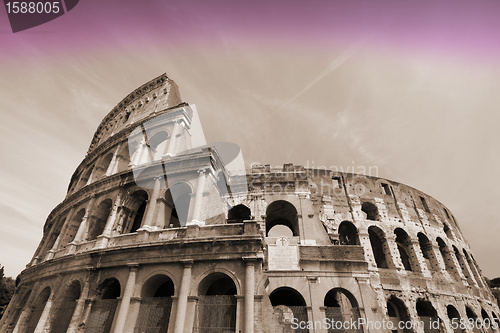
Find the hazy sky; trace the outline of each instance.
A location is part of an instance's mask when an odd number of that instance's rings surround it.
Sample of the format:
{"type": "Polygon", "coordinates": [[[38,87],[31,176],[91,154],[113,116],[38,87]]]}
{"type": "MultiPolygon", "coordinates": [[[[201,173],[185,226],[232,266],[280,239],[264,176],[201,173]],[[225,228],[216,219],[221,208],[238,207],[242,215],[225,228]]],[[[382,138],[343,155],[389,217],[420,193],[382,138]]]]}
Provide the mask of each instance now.
{"type": "Polygon", "coordinates": [[[208,141],[230,141],[240,145],[247,163],[259,162],[277,166],[286,163],[356,169],[375,165],[380,176],[415,187],[438,199],[454,213],[484,274],[491,278],[500,276],[499,253],[500,164],[499,143],[500,61],[500,3],[493,1],[445,1],[424,3],[420,1],[254,1],[241,4],[236,1],[111,1],[83,0],[70,13],[41,26],[14,35],[10,30],[5,11],[0,8],[0,162],[0,222],[3,228],[0,234],[0,264],[5,266],[7,275],[16,276],[30,260],[42,236],[42,227],[50,211],[63,200],[71,175],[85,155],[95,130],[104,116],[125,96],[140,85],[165,72],[178,84],[184,100],[197,106],[208,141]]]}

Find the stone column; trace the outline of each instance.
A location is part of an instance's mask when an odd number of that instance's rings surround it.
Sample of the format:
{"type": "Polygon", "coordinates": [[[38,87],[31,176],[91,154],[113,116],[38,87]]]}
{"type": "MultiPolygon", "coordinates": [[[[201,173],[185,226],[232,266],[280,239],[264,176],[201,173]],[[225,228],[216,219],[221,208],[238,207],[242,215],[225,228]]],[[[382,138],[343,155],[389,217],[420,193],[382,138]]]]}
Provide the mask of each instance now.
{"type": "Polygon", "coordinates": [[[33,304],[33,303],[38,295],[39,290],[38,289],[36,285],[32,287],[32,290],[30,296],[29,296],[17,321],[17,323],[12,323],[15,325],[14,329],[11,333],[18,333],[22,331],[24,324],[24,323],[31,312],[33,304]]]}
{"type": "Polygon", "coordinates": [[[396,241],[396,236],[392,234],[389,235],[385,234],[385,239],[382,239],[384,250],[385,258],[389,269],[396,269],[401,272],[401,271],[405,271],[397,246],[396,241]],[[400,259],[396,262],[395,260],[396,258],[400,259]]]}
{"type": "Polygon", "coordinates": [[[113,157],[105,173],[105,176],[109,176],[117,172],[118,171],[117,168],[120,156],[118,155],[122,146],[122,144],[121,144],[117,146],[113,155],[113,157]]]}
{"type": "Polygon", "coordinates": [[[193,260],[183,260],[182,263],[184,267],[181,282],[180,290],[178,296],[177,308],[176,311],[174,329],[174,333],[184,333],[184,327],[186,316],[188,297],[191,285],[191,272],[193,264],[193,260]]]}
{"type": "Polygon", "coordinates": [[[94,204],[95,200],[95,196],[93,196],[90,200],[88,205],[87,206],[86,210],[79,227],[74,239],[72,243],[79,243],[83,241],[88,228],[88,220],[89,216],[94,204]]]}
{"type": "Polygon", "coordinates": [[[76,333],[81,320],[84,313],[85,308],[85,304],[88,298],[90,289],[90,279],[91,269],[88,270],[87,278],[84,285],[80,296],[78,300],[69,325],[66,333],[76,333]]]}
{"type": "Polygon", "coordinates": [[[246,265],[245,276],[245,316],[244,333],[254,333],[254,309],[255,287],[255,267],[256,258],[252,257],[244,257],[243,259],[246,265]]]}
{"type": "Polygon", "coordinates": [[[125,327],[125,322],[127,317],[130,304],[130,300],[133,295],[135,287],[136,279],[136,275],[139,265],[137,264],[129,264],[130,270],[126,285],[120,303],[116,320],[116,324],[114,328],[113,333],[122,333],[125,327]]]}
{"type": "Polygon", "coordinates": [[[176,138],[178,134],[179,130],[179,126],[180,126],[178,121],[174,121],[174,124],[171,136],[170,136],[168,145],[166,145],[166,149],[164,153],[163,157],[171,157],[175,156],[175,148],[176,138]]]}
{"type": "Polygon", "coordinates": [[[154,178],[154,184],[153,191],[151,197],[149,201],[149,205],[145,216],[143,225],[140,227],[143,228],[146,226],[157,226],[158,224],[154,219],[156,210],[157,202],[158,200],[161,187],[161,183],[163,179],[163,176],[159,176],[154,178]]]}
{"type": "Polygon", "coordinates": [[[47,260],[49,260],[53,258],[55,253],[58,249],[60,245],[61,241],[65,236],[68,226],[73,216],[74,212],[74,206],[72,206],[69,211],[64,222],[60,233],[52,247],[49,251],[47,255],[47,260]]]}
{"type": "Polygon", "coordinates": [[[427,267],[427,262],[423,255],[422,250],[420,247],[420,244],[418,240],[409,236],[410,238],[410,244],[411,250],[415,256],[414,260],[411,260],[412,255],[413,254],[409,253],[410,259],[412,264],[416,266],[413,271],[419,271],[426,277],[431,277],[430,268],[431,267],[427,267]]]}
{"type": "Polygon", "coordinates": [[[122,188],[120,188],[117,195],[116,199],[111,212],[106,222],[104,230],[102,234],[98,236],[95,248],[104,248],[107,244],[109,238],[110,238],[113,227],[115,222],[117,218],[119,209],[122,203],[122,197],[125,190],[122,188]]]}
{"type": "Polygon", "coordinates": [[[201,217],[201,209],[205,184],[205,175],[206,169],[201,169],[199,170],[198,171],[198,178],[193,211],[191,221],[186,224],[190,225],[188,224],[194,224],[201,225],[205,222],[200,221],[201,217]]]}
{"type": "Polygon", "coordinates": [[[146,148],[146,138],[143,136],[137,147],[132,157],[131,158],[131,165],[134,166],[141,164],[142,160],[143,152],[146,148]]]}
{"type": "Polygon", "coordinates": [[[42,333],[45,331],[45,327],[47,323],[52,305],[52,300],[54,296],[54,292],[52,290],[51,294],[47,300],[44,307],[41,315],[34,331],[34,333],[42,333]]]}

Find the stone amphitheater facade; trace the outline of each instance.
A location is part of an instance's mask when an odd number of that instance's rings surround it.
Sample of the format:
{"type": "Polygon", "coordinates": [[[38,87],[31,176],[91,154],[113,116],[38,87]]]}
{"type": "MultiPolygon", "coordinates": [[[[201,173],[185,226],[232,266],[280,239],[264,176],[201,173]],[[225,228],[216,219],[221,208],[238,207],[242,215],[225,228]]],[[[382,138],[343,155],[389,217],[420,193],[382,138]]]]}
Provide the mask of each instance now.
{"type": "Polygon", "coordinates": [[[44,226],[42,239],[31,261],[17,279],[17,290],[0,324],[0,332],[30,333],[35,332],[202,332],[206,333],[235,332],[255,333],[282,332],[500,332],[489,323],[499,319],[499,308],[451,211],[437,200],[414,188],[385,179],[316,168],[309,169],[288,164],[278,168],[256,164],[244,174],[229,166],[243,157],[237,146],[229,144],[197,145],[196,108],[181,101],[177,85],[164,74],[134,90],[107,115],[97,129],[87,154],[72,176],[66,197],[50,214],[44,226]],[[484,327],[453,327],[459,319],[481,322],[484,327]]]}

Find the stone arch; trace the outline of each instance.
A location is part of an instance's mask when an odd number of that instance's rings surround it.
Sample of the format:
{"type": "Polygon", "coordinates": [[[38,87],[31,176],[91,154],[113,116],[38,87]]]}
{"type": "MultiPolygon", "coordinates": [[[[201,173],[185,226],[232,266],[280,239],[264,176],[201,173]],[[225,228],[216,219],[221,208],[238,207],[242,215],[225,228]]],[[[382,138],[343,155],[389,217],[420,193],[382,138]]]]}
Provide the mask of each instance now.
{"type": "Polygon", "coordinates": [[[126,207],[128,209],[129,217],[125,224],[122,227],[122,233],[132,233],[136,232],[142,225],[148,203],[148,199],[149,197],[147,192],[143,190],[138,190],[129,195],[127,200],[126,207]]]}
{"type": "MultiPolygon", "coordinates": [[[[24,307],[27,303],[32,292],[32,291],[31,287],[30,289],[26,290],[19,299],[19,301],[16,300],[17,305],[14,309],[14,312],[11,318],[10,322],[12,326],[16,325],[20,317],[24,307]]],[[[4,313],[4,316],[10,315],[8,313],[4,313]]],[[[7,324],[6,322],[5,325],[7,324]]]]}
{"type": "Polygon", "coordinates": [[[97,180],[105,176],[106,172],[110,165],[113,158],[113,154],[114,153],[110,152],[105,155],[102,156],[99,161],[96,165],[92,177],[93,180],[97,180]]]}
{"type": "Polygon", "coordinates": [[[233,333],[236,329],[237,301],[236,303],[237,288],[235,283],[229,275],[219,272],[214,272],[204,277],[198,285],[198,290],[199,300],[197,306],[198,319],[197,328],[199,332],[222,332],[226,330],[233,333]]]}
{"type": "Polygon", "coordinates": [[[477,323],[477,319],[478,319],[476,314],[472,309],[471,307],[467,306],[466,307],[466,314],[468,318],[468,320],[473,322],[474,324],[471,331],[474,333],[481,333],[481,329],[480,331],[479,326],[477,323]]]}
{"type": "Polygon", "coordinates": [[[54,315],[51,327],[51,333],[65,333],[69,327],[77,302],[81,295],[81,283],[77,280],[73,280],[63,291],[58,300],[57,304],[55,304],[54,315]]]}
{"type": "MultiPolygon", "coordinates": [[[[280,287],[274,290],[270,293],[269,298],[274,309],[274,313],[278,318],[280,325],[285,333],[291,330],[292,323],[290,318],[296,318],[301,322],[307,322],[308,318],[305,298],[296,289],[289,287],[280,287]]],[[[308,332],[308,330],[298,328],[293,331],[303,333],[308,332]]]]}
{"type": "Polygon", "coordinates": [[[440,253],[444,262],[446,269],[450,275],[454,276],[458,278],[460,277],[458,273],[458,271],[455,266],[453,258],[445,242],[439,237],[438,238],[437,236],[436,241],[439,247],[440,253]]]}
{"type": "Polygon", "coordinates": [[[378,221],[379,219],[379,214],[377,206],[371,202],[367,201],[365,202],[363,202],[361,209],[366,215],[366,219],[369,220],[378,221]]]}
{"type": "Polygon", "coordinates": [[[90,313],[86,321],[86,332],[110,332],[112,327],[118,303],[118,299],[121,295],[121,286],[119,281],[116,278],[110,277],[103,280],[98,286],[96,290],[97,295],[91,307],[90,313]]]}
{"type": "Polygon", "coordinates": [[[342,245],[360,245],[358,230],[353,223],[352,223],[348,221],[344,221],[342,222],[341,222],[338,228],[339,240],[339,244],[342,245]]]}
{"type": "Polygon", "coordinates": [[[417,237],[419,242],[419,246],[426,263],[429,270],[438,271],[439,271],[439,265],[434,252],[433,247],[430,241],[426,235],[421,232],[420,231],[417,235],[417,237]]]}
{"type": "Polygon", "coordinates": [[[153,160],[160,160],[166,152],[168,141],[170,137],[169,133],[165,130],[160,130],[153,134],[149,140],[149,149],[151,150],[151,154],[153,158],[153,160]]]}
{"type": "Polygon", "coordinates": [[[69,221],[67,221],[68,225],[67,224],[66,232],[61,241],[60,246],[62,247],[66,247],[69,243],[73,242],[73,241],[82,222],[86,212],[85,208],[82,208],[76,212],[73,216],[71,216],[69,221]]]}
{"type": "Polygon", "coordinates": [[[192,190],[191,186],[185,182],[180,182],[170,186],[165,193],[165,227],[185,227],[189,217],[189,210],[191,202],[192,190]]]}
{"type": "Polygon", "coordinates": [[[445,233],[447,237],[448,238],[452,240],[454,240],[454,238],[450,228],[449,227],[446,223],[443,223],[443,230],[445,233]]]}
{"type": "Polygon", "coordinates": [[[454,325],[458,326],[454,329],[452,328],[454,333],[462,333],[466,332],[463,330],[459,327],[461,317],[457,309],[452,305],[449,305],[445,308],[447,309],[447,313],[448,319],[451,325],[456,326],[454,325]],[[455,324],[458,323],[458,325],[455,324]]]}
{"type": "Polygon", "coordinates": [[[242,204],[239,204],[229,209],[228,214],[228,220],[227,218],[228,223],[240,223],[246,220],[250,220],[251,218],[251,209],[246,206],[242,204]]]}
{"type": "Polygon", "coordinates": [[[442,322],[440,318],[438,317],[437,312],[431,302],[423,299],[419,299],[416,303],[416,308],[417,314],[422,322],[424,323],[424,333],[439,332],[444,332],[442,322]],[[434,326],[436,322],[439,322],[438,327],[439,325],[439,330],[435,330],[434,326]]]}
{"type": "Polygon", "coordinates": [[[94,166],[93,164],[86,168],[86,169],[82,174],[79,180],[77,185],[77,189],[79,189],[87,185],[87,183],[89,183],[91,176],[93,169],[94,171],[94,166]]]}
{"type": "Polygon", "coordinates": [[[482,279],[479,272],[478,271],[477,267],[465,249],[462,249],[463,254],[468,265],[478,285],[478,286],[482,285],[482,279]]]}
{"type": "Polygon", "coordinates": [[[387,314],[395,329],[391,332],[404,333],[409,333],[413,331],[409,324],[411,323],[411,318],[409,314],[408,310],[404,302],[400,299],[392,295],[387,301],[387,314]],[[400,322],[408,323],[408,326],[400,327],[400,322]]]}
{"type": "Polygon", "coordinates": [[[411,240],[409,235],[401,228],[397,228],[393,231],[397,238],[395,239],[403,266],[404,266],[405,270],[410,271],[416,271],[417,262],[415,254],[412,248],[411,240]]]}
{"type": "Polygon", "coordinates": [[[37,327],[41,318],[42,314],[47,302],[48,302],[51,295],[51,288],[47,286],[41,291],[33,303],[31,311],[26,320],[26,323],[24,333],[33,333],[37,327]]]}
{"type": "Polygon", "coordinates": [[[163,274],[155,274],[147,279],[147,281],[142,285],[139,312],[136,323],[135,330],[139,332],[153,330],[158,331],[167,331],[169,326],[172,304],[172,296],[174,296],[175,291],[174,284],[171,278],[163,274]]]}
{"type": "MultiPolygon", "coordinates": [[[[269,232],[273,227],[278,226],[282,226],[289,229],[293,236],[300,236],[298,218],[297,211],[294,205],[287,201],[283,200],[278,200],[273,202],[267,207],[266,214],[266,236],[269,236],[269,232]]],[[[278,231],[276,236],[281,236],[282,231],[277,229],[278,231]]]]}
{"type": "Polygon", "coordinates": [[[103,233],[107,221],[111,212],[113,203],[111,199],[107,197],[107,199],[102,200],[92,213],[90,220],[89,228],[87,236],[87,240],[93,240],[103,233]]]}
{"type": "Polygon", "coordinates": [[[128,144],[128,142],[124,142],[121,147],[116,157],[116,171],[118,172],[122,172],[128,169],[131,161],[130,160],[130,152],[128,144]]]}
{"type": "Polygon", "coordinates": [[[384,232],[379,228],[374,226],[368,227],[368,232],[371,246],[375,261],[378,268],[389,268],[389,262],[388,258],[390,258],[390,253],[387,241],[384,232]]]}
{"type": "MultiPolygon", "coordinates": [[[[342,288],[333,288],[326,294],[324,300],[325,312],[325,316],[333,322],[338,322],[336,321],[345,322],[358,322],[360,315],[359,306],[357,301],[353,294],[347,290],[342,288]]],[[[362,332],[362,330],[351,329],[349,332],[362,332]]],[[[338,331],[333,329],[328,332],[333,332],[338,331]]]]}
{"type": "Polygon", "coordinates": [[[470,274],[469,275],[469,270],[467,269],[467,265],[463,257],[457,247],[453,245],[452,247],[455,254],[455,256],[460,266],[462,273],[465,277],[467,280],[467,281],[471,286],[474,285],[474,281],[470,274]]]}
{"type": "Polygon", "coordinates": [[[494,330],[492,326],[494,326],[494,324],[491,320],[488,314],[484,309],[485,308],[481,308],[482,325],[483,327],[488,333],[493,332],[494,332],[494,330]]]}

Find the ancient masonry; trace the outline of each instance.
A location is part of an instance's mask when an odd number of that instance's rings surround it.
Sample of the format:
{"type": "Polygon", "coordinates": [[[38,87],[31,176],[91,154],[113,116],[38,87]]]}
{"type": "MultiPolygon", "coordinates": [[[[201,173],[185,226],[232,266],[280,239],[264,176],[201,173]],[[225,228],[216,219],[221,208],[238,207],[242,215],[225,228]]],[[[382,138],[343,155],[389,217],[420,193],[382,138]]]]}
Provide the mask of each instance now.
{"type": "Polygon", "coordinates": [[[435,199],[414,188],[385,179],[285,164],[281,169],[260,165],[239,174],[228,167],[242,155],[234,145],[196,145],[195,107],[182,102],[177,85],[164,74],[132,92],[107,115],[97,129],[86,156],[73,175],[65,199],[49,215],[44,227],[42,240],[31,261],[17,279],[17,290],[0,324],[0,331],[21,333],[42,332],[204,332],[208,333],[231,332],[259,333],[294,332],[500,332],[487,325],[500,317],[499,309],[451,211],[435,199]],[[485,327],[452,327],[461,319],[482,322],[485,327]],[[405,328],[400,323],[425,323],[405,328]]]}

